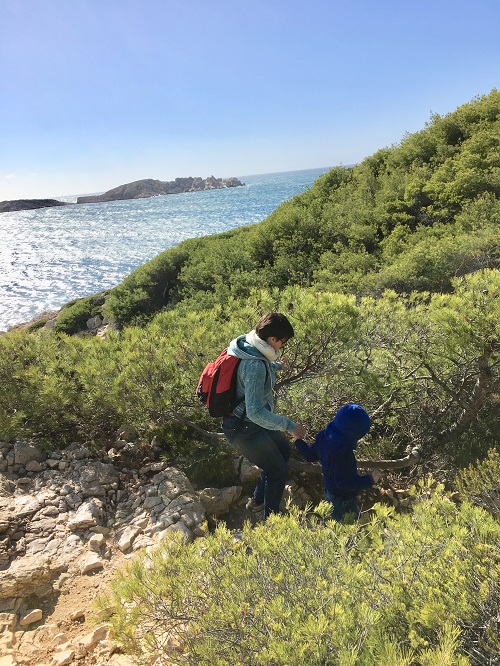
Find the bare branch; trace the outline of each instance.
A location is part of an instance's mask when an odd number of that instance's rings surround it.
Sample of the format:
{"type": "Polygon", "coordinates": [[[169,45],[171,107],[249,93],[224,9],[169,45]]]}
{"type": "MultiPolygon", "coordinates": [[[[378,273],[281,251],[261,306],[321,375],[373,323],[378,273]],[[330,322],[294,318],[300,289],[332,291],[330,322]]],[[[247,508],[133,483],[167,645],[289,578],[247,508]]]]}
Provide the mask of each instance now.
{"type": "MultiPolygon", "coordinates": [[[[403,458],[394,460],[357,460],[357,466],[362,469],[373,469],[388,470],[401,469],[415,465],[420,459],[420,448],[416,445],[408,455],[403,458]]],[[[322,472],[320,463],[309,463],[291,458],[289,461],[289,467],[297,471],[319,476],[322,472]]]]}
{"type": "Polygon", "coordinates": [[[378,418],[382,418],[386,413],[388,408],[392,403],[398,393],[398,389],[395,389],[391,394],[388,399],[384,401],[381,405],[374,410],[370,416],[370,418],[372,421],[378,418]]]}
{"type": "Polygon", "coordinates": [[[477,359],[478,375],[476,382],[467,401],[461,401],[463,409],[457,420],[448,428],[437,435],[437,439],[441,443],[452,441],[466,431],[470,424],[477,415],[482,405],[484,396],[487,392],[492,383],[493,377],[492,369],[488,363],[490,355],[487,351],[477,359]]]}
{"type": "Polygon", "coordinates": [[[285,386],[295,383],[304,379],[308,376],[313,376],[319,372],[325,364],[323,361],[323,352],[328,346],[331,340],[335,338],[336,330],[332,330],[329,334],[323,337],[315,345],[310,345],[307,353],[305,362],[298,371],[285,377],[281,380],[276,382],[274,390],[277,392],[285,386]]]}
{"type": "Polygon", "coordinates": [[[456,402],[461,406],[464,407],[464,401],[456,392],[451,390],[450,387],[437,376],[429,364],[425,363],[423,365],[428,371],[432,379],[436,384],[442,388],[444,392],[448,395],[456,402]]]}
{"type": "Polygon", "coordinates": [[[171,415],[173,419],[187,426],[208,437],[220,439],[224,439],[224,435],[222,432],[208,431],[188,420],[176,414],[175,415],[171,415]]]}
{"type": "Polygon", "coordinates": [[[415,446],[408,455],[403,458],[394,460],[377,460],[379,461],[361,460],[357,460],[357,466],[364,469],[381,469],[385,470],[400,469],[415,465],[420,460],[421,454],[420,447],[415,446]]]}

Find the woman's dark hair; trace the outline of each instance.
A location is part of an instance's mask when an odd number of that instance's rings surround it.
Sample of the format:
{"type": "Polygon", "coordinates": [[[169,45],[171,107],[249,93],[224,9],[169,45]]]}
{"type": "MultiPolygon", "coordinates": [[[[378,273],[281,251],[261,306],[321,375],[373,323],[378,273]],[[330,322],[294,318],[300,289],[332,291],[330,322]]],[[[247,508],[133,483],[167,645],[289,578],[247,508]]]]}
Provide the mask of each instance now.
{"type": "Polygon", "coordinates": [[[255,326],[255,330],[259,338],[266,340],[270,337],[275,337],[280,340],[287,340],[294,336],[294,330],[290,322],[285,315],[273,312],[262,317],[255,326]]]}

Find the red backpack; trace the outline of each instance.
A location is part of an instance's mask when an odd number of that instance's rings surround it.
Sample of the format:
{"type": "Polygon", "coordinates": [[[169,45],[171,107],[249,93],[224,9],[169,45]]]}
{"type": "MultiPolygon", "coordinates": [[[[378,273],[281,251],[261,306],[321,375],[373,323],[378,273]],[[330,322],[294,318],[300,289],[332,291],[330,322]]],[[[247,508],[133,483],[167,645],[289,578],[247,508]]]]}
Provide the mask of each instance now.
{"type": "Polygon", "coordinates": [[[232,413],[234,408],[245,399],[238,400],[236,396],[237,368],[241,359],[227,354],[227,349],[224,349],[217,358],[206,366],[201,375],[197,385],[196,394],[201,402],[207,406],[210,416],[219,417],[226,416],[232,413]]]}
{"type": "MultiPolygon", "coordinates": [[[[225,348],[215,360],[207,364],[200,377],[197,385],[196,394],[201,402],[207,407],[210,415],[214,417],[220,417],[227,416],[233,413],[234,408],[239,404],[244,401],[244,398],[237,399],[236,395],[237,377],[237,369],[241,359],[228,354],[225,348]]],[[[267,379],[267,364],[263,361],[265,365],[267,379]]]]}

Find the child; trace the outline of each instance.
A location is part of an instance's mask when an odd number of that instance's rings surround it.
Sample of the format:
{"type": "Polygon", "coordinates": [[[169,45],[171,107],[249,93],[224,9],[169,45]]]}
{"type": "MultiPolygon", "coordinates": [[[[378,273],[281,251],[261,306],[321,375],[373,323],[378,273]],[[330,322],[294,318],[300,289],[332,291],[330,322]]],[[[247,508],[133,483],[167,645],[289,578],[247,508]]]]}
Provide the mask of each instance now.
{"type": "Polygon", "coordinates": [[[381,474],[380,470],[375,470],[370,474],[360,475],[357,470],[356,458],[354,452],[357,447],[358,440],[367,434],[371,426],[370,418],[364,409],[356,404],[346,404],[338,411],[333,420],[326,428],[317,434],[314,442],[311,447],[302,439],[295,439],[295,446],[305,459],[310,462],[317,461],[321,462],[324,481],[324,492],[325,498],[332,506],[332,517],[339,522],[344,522],[346,514],[354,514],[355,518],[359,517],[359,511],[356,498],[360,491],[370,487],[379,481],[381,474]]]}

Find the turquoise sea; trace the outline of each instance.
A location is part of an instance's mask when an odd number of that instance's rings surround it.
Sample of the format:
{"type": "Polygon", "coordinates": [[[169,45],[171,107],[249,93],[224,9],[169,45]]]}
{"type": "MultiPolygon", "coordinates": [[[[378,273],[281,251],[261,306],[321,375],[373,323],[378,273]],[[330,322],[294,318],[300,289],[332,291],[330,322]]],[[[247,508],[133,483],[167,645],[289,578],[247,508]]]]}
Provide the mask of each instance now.
{"type": "Polygon", "coordinates": [[[146,199],[76,205],[76,197],[56,197],[73,205],[0,214],[0,331],[23,322],[45,311],[54,311],[72,299],[97,293],[120,283],[129,273],[161,252],[187,238],[214,234],[262,221],[281,203],[308,188],[318,176],[330,169],[326,168],[238,177],[246,187],[162,196],[146,199]]]}

